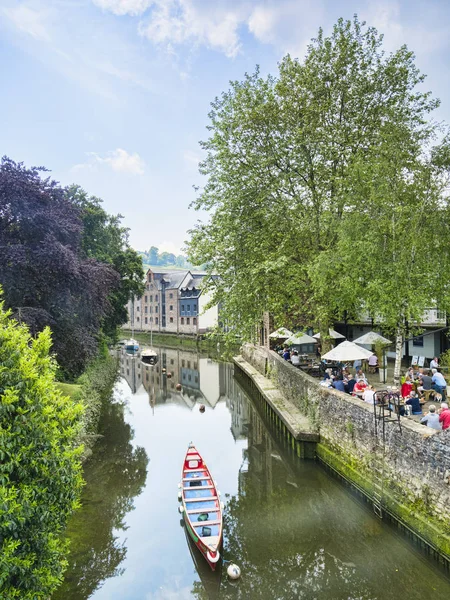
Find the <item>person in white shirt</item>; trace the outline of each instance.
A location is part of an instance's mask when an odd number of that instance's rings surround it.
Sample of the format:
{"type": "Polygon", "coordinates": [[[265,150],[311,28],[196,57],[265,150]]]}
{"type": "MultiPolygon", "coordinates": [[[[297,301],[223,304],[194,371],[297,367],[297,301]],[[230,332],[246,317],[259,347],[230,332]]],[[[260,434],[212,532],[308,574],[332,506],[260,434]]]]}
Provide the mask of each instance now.
{"type": "Polygon", "coordinates": [[[439,359],[436,357],[434,357],[430,362],[430,369],[438,369],[439,367],[439,359]]]}
{"type": "Polygon", "coordinates": [[[367,403],[373,405],[375,402],[375,392],[372,385],[369,385],[364,391],[362,395],[362,399],[367,403]]]}
{"type": "Polygon", "coordinates": [[[294,350],[292,354],[291,355],[291,364],[294,366],[299,366],[300,364],[300,358],[297,351],[294,350]]]}

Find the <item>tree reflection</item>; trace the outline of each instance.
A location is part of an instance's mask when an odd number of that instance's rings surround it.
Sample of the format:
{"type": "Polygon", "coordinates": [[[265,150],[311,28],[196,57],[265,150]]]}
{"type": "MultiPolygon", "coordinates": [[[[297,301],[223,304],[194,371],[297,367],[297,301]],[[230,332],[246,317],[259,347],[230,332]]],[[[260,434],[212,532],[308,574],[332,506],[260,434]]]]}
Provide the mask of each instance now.
{"type": "Polygon", "coordinates": [[[54,600],[87,600],[105,580],[121,573],[120,565],[126,556],[127,549],[124,543],[120,543],[115,531],[126,528],[124,521],[126,514],[134,508],[133,499],[141,493],[145,483],[148,458],[144,448],[132,446],[133,430],[124,420],[124,405],[119,403],[107,403],[103,410],[100,433],[104,436],[97,443],[94,456],[87,464],[85,470],[86,485],[82,500],[83,507],[73,517],[68,529],[70,545],[69,567],[62,585],[53,597],[54,600]]]}

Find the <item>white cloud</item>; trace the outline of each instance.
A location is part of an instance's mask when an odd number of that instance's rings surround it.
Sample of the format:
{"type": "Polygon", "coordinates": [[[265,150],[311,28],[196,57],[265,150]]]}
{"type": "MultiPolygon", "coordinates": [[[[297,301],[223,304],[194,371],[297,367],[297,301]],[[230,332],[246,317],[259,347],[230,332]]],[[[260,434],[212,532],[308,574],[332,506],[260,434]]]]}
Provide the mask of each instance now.
{"type": "Polygon", "coordinates": [[[32,6],[24,4],[20,4],[16,6],[4,7],[1,11],[12,23],[18,30],[29,35],[36,40],[47,42],[50,42],[50,35],[46,24],[47,12],[43,10],[37,10],[32,6]]]}
{"type": "Polygon", "coordinates": [[[141,15],[153,4],[153,0],[93,0],[94,4],[103,9],[114,13],[115,15],[122,16],[127,14],[132,16],[141,15]]]}
{"type": "Polygon", "coordinates": [[[248,3],[232,3],[221,0],[215,0],[211,2],[200,2],[193,0],[155,0],[153,9],[147,20],[140,23],[139,32],[155,44],[164,46],[169,52],[173,52],[173,46],[183,44],[188,42],[199,45],[203,45],[222,52],[229,57],[233,57],[237,55],[241,47],[238,30],[248,15],[248,3]]]}
{"type": "Polygon", "coordinates": [[[75,165],[70,169],[73,172],[84,170],[94,171],[100,165],[106,165],[116,172],[134,175],[143,175],[145,171],[145,163],[138,153],[129,154],[125,149],[117,148],[116,150],[107,152],[104,156],[94,152],[86,153],[90,160],[88,162],[75,165]]]}

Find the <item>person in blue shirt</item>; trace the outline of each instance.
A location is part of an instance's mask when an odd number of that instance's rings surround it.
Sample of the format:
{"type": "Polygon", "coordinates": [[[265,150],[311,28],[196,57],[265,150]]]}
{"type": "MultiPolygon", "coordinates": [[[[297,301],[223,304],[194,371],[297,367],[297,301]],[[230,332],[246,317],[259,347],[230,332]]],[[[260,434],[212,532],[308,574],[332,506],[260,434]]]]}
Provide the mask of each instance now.
{"type": "Polygon", "coordinates": [[[290,360],[290,352],[288,348],[286,347],[285,346],[283,353],[283,357],[286,361],[290,360]]]}
{"type": "Polygon", "coordinates": [[[445,379],[443,375],[435,369],[432,369],[432,387],[436,392],[440,394],[445,398],[446,394],[446,390],[447,384],[445,379]]]}
{"type": "Polygon", "coordinates": [[[408,405],[411,405],[412,409],[412,414],[415,415],[421,415],[422,413],[422,408],[420,404],[420,400],[419,399],[414,391],[413,390],[410,394],[409,398],[404,402],[408,405]]]}
{"type": "Polygon", "coordinates": [[[333,387],[337,390],[342,391],[340,392],[345,392],[345,385],[342,376],[337,376],[335,380],[333,381],[332,386],[333,387]]]}

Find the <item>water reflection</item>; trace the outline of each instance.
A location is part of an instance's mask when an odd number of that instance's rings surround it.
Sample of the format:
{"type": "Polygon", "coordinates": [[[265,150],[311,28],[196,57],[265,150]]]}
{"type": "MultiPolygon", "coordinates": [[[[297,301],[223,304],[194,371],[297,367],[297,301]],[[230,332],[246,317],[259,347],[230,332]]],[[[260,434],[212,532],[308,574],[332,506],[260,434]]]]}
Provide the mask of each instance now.
{"type": "Polygon", "coordinates": [[[120,370],[124,380],[117,386],[128,394],[129,410],[111,407],[111,426],[107,427],[88,475],[85,505],[73,522],[70,533],[75,549],[67,579],[57,598],[72,600],[111,600],[222,599],[389,600],[448,599],[450,590],[449,580],[403,537],[383,522],[315,462],[295,458],[265,422],[257,402],[252,400],[234,377],[232,365],[218,363],[194,352],[159,348],[158,365],[146,366],[137,358],[121,354],[120,370]],[[201,555],[194,555],[179,523],[177,487],[186,447],[193,440],[218,480],[225,506],[223,559],[235,561],[242,569],[242,579],[235,583],[215,577],[201,555]],[[210,408],[203,414],[192,408],[201,403],[210,408]],[[134,442],[146,449],[133,449],[131,428],[136,432],[134,442]],[[146,453],[151,457],[145,481],[146,453]]]}
{"type": "Polygon", "coordinates": [[[124,518],[134,507],[133,501],[141,492],[145,483],[148,459],[145,449],[141,447],[134,448],[132,444],[133,430],[124,418],[124,403],[116,402],[104,406],[101,417],[100,438],[95,448],[95,458],[88,462],[84,473],[86,484],[82,499],[82,509],[75,514],[70,523],[68,533],[71,544],[69,567],[63,584],[53,598],[63,600],[84,600],[90,598],[106,579],[122,574],[120,566],[127,554],[127,548],[117,532],[126,530],[124,518]]]}

